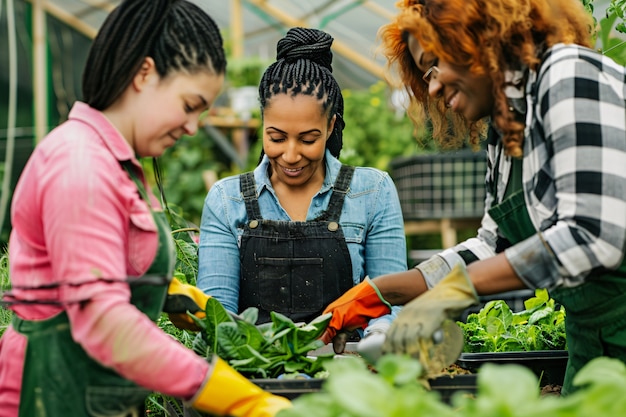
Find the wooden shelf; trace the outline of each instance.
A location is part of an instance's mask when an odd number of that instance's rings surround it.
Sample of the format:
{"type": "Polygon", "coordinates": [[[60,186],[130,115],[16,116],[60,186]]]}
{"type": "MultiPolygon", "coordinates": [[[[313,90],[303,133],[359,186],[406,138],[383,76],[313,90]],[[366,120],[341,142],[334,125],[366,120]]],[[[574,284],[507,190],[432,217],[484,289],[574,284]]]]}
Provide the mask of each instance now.
{"type": "Polygon", "coordinates": [[[405,221],[405,233],[407,236],[433,233],[437,233],[441,234],[442,242],[444,248],[449,248],[455,246],[458,242],[457,230],[474,228],[477,230],[480,226],[481,218],[461,218],[457,219],[443,218],[441,219],[433,219],[414,221],[405,221]]]}
{"type": "Polygon", "coordinates": [[[261,125],[261,121],[259,119],[253,118],[245,121],[241,119],[234,116],[222,116],[210,115],[202,120],[202,123],[207,124],[213,126],[217,128],[238,129],[257,129],[261,125]]]}

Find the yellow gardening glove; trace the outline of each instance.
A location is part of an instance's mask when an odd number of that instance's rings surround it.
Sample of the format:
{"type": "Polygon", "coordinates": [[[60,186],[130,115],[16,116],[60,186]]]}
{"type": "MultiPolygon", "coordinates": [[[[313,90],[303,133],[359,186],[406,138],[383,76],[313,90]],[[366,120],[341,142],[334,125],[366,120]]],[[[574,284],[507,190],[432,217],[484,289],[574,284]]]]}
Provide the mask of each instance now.
{"type": "Polygon", "coordinates": [[[474,288],[463,266],[457,265],[450,273],[431,289],[405,305],[392,323],[383,346],[383,352],[398,353],[406,353],[422,361],[428,358],[427,351],[437,344],[453,343],[461,346],[441,346],[452,351],[456,351],[460,354],[462,348],[463,340],[458,338],[457,333],[451,327],[457,324],[448,322],[456,318],[465,309],[478,303],[478,298],[474,288]],[[442,336],[449,339],[441,340],[442,336]],[[449,337],[450,333],[455,335],[449,337]]]}
{"type": "Polygon", "coordinates": [[[281,410],[291,407],[291,403],[288,399],[275,395],[263,390],[233,369],[225,361],[214,355],[212,366],[212,372],[209,378],[190,402],[192,407],[200,411],[221,416],[242,417],[273,417],[281,410]]]}
{"type": "Polygon", "coordinates": [[[174,277],[170,283],[165,304],[163,311],[168,313],[170,320],[177,328],[182,329],[196,331],[200,330],[191,317],[186,313],[188,312],[200,319],[206,317],[205,310],[207,301],[210,297],[196,287],[188,284],[184,284],[174,277]]]}

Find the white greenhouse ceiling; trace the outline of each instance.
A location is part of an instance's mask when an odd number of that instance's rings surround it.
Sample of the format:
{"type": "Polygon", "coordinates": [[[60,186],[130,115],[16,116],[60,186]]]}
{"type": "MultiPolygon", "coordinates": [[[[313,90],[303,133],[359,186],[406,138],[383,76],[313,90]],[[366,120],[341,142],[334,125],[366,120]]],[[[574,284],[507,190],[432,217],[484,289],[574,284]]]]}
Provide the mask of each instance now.
{"type": "MultiPolygon", "coordinates": [[[[395,0],[192,0],[210,14],[220,27],[235,56],[256,57],[270,61],[275,58],[276,43],[290,27],[297,26],[313,27],[327,31],[334,37],[334,71],[342,88],[357,88],[369,86],[382,78],[384,59],[375,50],[378,45],[377,30],[395,15],[395,0]],[[243,40],[238,44],[237,39],[243,40]]],[[[86,36],[92,38],[109,12],[119,4],[121,0],[27,0],[34,5],[40,4],[48,15],[52,16],[86,36]]]]}

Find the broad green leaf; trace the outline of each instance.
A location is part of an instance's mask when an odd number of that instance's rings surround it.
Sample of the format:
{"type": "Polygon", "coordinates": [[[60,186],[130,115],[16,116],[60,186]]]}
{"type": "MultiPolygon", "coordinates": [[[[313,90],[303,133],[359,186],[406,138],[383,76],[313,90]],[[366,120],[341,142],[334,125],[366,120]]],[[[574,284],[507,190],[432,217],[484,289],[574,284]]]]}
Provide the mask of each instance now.
{"type": "Polygon", "coordinates": [[[207,303],[205,309],[206,316],[204,320],[205,322],[203,333],[208,345],[211,349],[211,352],[217,352],[218,340],[217,329],[219,324],[226,322],[232,322],[231,317],[219,301],[212,297],[207,300],[207,303]]]}
{"type": "Polygon", "coordinates": [[[258,366],[262,366],[259,364],[263,364],[267,365],[272,363],[272,361],[268,358],[267,358],[260,353],[249,345],[245,345],[241,347],[241,350],[247,350],[249,355],[254,358],[255,358],[258,366]]]}
{"type": "Polygon", "coordinates": [[[291,319],[284,315],[280,313],[276,312],[270,312],[271,321],[273,322],[275,332],[279,332],[285,329],[295,329],[296,327],[295,323],[291,319]]]}
{"type": "Polygon", "coordinates": [[[534,324],[547,317],[549,317],[553,314],[553,309],[549,307],[545,307],[537,310],[529,317],[528,322],[530,325],[534,324]]]}
{"type": "MultiPolygon", "coordinates": [[[[379,417],[386,414],[386,410],[390,405],[394,390],[392,386],[383,379],[375,376],[369,370],[363,370],[360,374],[354,373],[355,374],[336,373],[330,371],[333,377],[328,379],[325,385],[326,389],[333,397],[337,404],[341,409],[350,410],[353,415],[363,417],[379,417]]],[[[351,358],[339,360],[341,363],[352,359],[351,358]]]]}
{"type": "Polygon", "coordinates": [[[524,301],[524,305],[526,310],[531,310],[537,307],[545,304],[550,298],[546,289],[535,289],[535,296],[528,299],[524,301]]]}
{"type": "Polygon", "coordinates": [[[231,359],[242,359],[249,358],[251,354],[249,349],[246,349],[245,338],[239,331],[236,323],[230,322],[219,323],[216,330],[217,336],[218,348],[217,352],[220,357],[231,359]]]}
{"type": "Polygon", "coordinates": [[[523,409],[532,410],[532,406],[539,400],[538,380],[536,376],[530,369],[516,365],[498,365],[487,363],[482,366],[477,378],[478,392],[476,403],[476,407],[488,415],[494,415],[486,411],[498,410],[500,416],[511,416],[536,415],[523,413],[523,409]]]}
{"type": "Polygon", "coordinates": [[[325,346],[325,344],[322,340],[316,339],[303,346],[300,346],[298,350],[293,353],[295,353],[299,355],[308,353],[309,352],[320,348],[324,346],[325,346]]]}
{"type": "Polygon", "coordinates": [[[254,356],[250,356],[250,357],[243,359],[231,359],[228,361],[231,366],[236,369],[246,368],[247,367],[252,364],[257,360],[254,356]]]}
{"type": "Polygon", "coordinates": [[[257,322],[258,318],[258,309],[255,307],[250,307],[245,310],[239,315],[242,319],[248,323],[253,324],[253,325],[257,322]]]}
{"type": "Polygon", "coordinates": [[[238,330],[244,339],[246,344],[252,348],[256,350],[260,349],[267,343],[263,335],[256,326],[247,322],[248,321],[237,321],[236,323],[238,330]]]}
{"type": "Polygon", "coordinates": [[[177,251],[177,258],[175,266],[175,270],[180,273],[184,274],[185,278],[182,282],[192,285],[196,285],[196,280],[198,268],[198,256],[197,252],[198,250],[196,242],[191,242],[181,239],[176,239],[174,240],[177,251]]]}
{"type": "Polygon", "coordinates": [[[603,385],[608,384],[610,385],[619,384],[626,387],[626,365],[621,361],[617,359],[606,357],[598,357],[587,363],[576,375],[573,380],[573,384],[576,386],[582,386],[586,384],[598,384],[603,385]]]}
{"type": "Polygon", "coordinates": [[[505,333],[508,327],[504,317],[499,315],[500,316],[487,316],[485,328],[487,332],[493,335],[497,335],[505,333]]]}
{"type": "Polygon", "coordinates": [[[256,326],[259,330],[264,336],[264,337],[268,338],[272,337],[273,333],[273,323],[271,322],[266,322],[268,323],[263,323],[256,326]]]}
{"type": "MultiPolygon", "coordinates": [[[[298,354],[304,353],[314,349],[310,347],[322,334],[328,325],[332,317],[332,313],[327,313],[326,315],[319,316],[309,323],[301,326],[297,326],[293,334],[292,345],[293,343],[293,351],[298,354]]],[[[321,345],[316,347],[321,347],[321,345]]]]}
{"type": "MultiPolygon", "coordinates": [[[[293,403],[293,407],[288,409],[283,410],[278,413],[276,417],[339,417],[342,410],[338,410],[333,398],[328,393],[320,392],[321,393],[305,394],[297,398],[293,403]]],[[[341,414],[344,417],[349,417],[349,414],[341,414]]]]}
{"type": "Polygon", "coordinates": [[[205,339],[203,338],[201,333],[197,333],[195,337],[192,342],[192,350],[202,357],[207,358],[209,357],[211,353],[205,339]]]}
{"type": "Polygon", "coordinates": [[[408,356],[387,354],[389,355],[384,355],[376,362],[376,369],[382,378],[394,385],[403,385],[410,382],[415,381],[421,376],[424,370],[420,362],[419,361],[408,356]]]}
{"type": "Polygon", "coordinates": [[[273,343],[278,340],[284,339],[285,336],[293,331],[293,328],[286,328],[276,333],[271,335],[271,336],[268,340],[269,343],[273,343]]]}
{"type": "Polygon", "coordinates": [[[299,373],[303,371],[307,368],[309,364],[304,362],[294,361],[287,361],[284,365],[284,369],[285,373],[299,373]]]}

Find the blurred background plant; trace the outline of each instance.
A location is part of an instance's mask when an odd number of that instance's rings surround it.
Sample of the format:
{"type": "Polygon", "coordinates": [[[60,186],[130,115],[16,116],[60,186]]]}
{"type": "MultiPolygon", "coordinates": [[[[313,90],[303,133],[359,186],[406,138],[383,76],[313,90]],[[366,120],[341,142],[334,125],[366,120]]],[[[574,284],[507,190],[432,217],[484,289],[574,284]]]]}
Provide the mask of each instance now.
{"type": "MultiPolygon", "coordinates": [[[[11,284],[9,274],[8,258],[8,254],[6,250],[2,250],[0,257],[0,295],[11,288],[11,284]]],[[[0,337],[1,337],[11,322],[13,315],[12,311],[3,307],[4,306],[0,305],[0,337]]]]}

